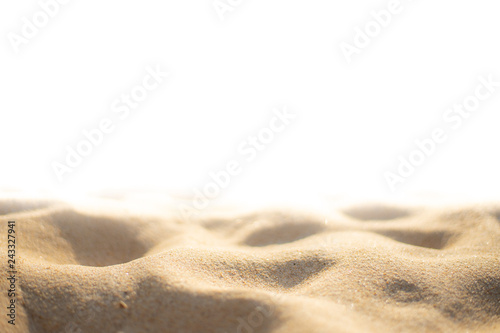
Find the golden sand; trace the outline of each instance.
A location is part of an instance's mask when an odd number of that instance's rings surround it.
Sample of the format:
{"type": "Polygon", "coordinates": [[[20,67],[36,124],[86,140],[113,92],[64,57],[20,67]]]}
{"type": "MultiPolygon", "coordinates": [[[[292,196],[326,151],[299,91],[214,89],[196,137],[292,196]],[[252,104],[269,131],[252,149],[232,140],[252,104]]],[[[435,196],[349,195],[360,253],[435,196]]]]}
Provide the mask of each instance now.
{"type": "Polygon", "coordinates": [[[284,209],[262,210],[252,213],[232,211],[187,222],[173,214],[139,213],[123,206],[119,209],[105,201],[95,207],[74,205],[53,201],[4,199],[0,203],[0,253],[2,261],[0,332],[63,332],[67,333],[100,332],[215,332],[219,333],[280,332],[500,332],[500,205],[461,205],[441,207],[408,207],[380,205],[361,205],[344,207],[327,217],[317,213],[284,209]],[[7,234],[9,220],[16,220],[16,326],[8,324],[7,234]]]}

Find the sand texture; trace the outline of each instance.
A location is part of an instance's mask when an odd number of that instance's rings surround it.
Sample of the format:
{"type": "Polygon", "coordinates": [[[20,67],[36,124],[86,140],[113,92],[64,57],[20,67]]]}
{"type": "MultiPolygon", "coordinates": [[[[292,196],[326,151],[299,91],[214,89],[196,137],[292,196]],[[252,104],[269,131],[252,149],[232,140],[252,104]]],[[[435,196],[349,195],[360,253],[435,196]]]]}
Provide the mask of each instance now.
{"type": "Polygon", "coordinates": [[[441,207],[409,207],[362,204],[337,209],[327,216],[316,212],[287,209],[265,209],[252,212],[234,210],[186,221],[174,214],[139,211],[127,208],[129,204],[111,203],[118,200],[104,199],[97,205],[76,205],[54,201],[1,199],[0,253],[2,260],[0,332],[124,332],[202,332],[232,333],[269,332],[282,333],[307,332],[500,332],[500,205],[449,205],[441,207]],[[7,323],[8,288],[7,271],[7,220],[16,220],[17,303],[15,327],[7,323]]]}

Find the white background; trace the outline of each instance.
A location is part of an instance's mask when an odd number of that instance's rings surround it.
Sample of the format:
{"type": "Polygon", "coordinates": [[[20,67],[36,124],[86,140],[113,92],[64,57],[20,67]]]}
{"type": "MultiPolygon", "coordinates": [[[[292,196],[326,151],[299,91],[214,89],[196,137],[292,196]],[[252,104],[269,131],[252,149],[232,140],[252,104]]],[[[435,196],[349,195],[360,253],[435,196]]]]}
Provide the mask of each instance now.
{"type": "Polygon", "coordinates": [[[392,194],[383,177],[384,172],[397,170],[397,155],[407,155],[415,148],[414,140],[429,137],[432,128],[443,126],[442,117],[445,110],[474,92],[478,76],[492,74],[500,81],[499,3],[490,0],[460,1],[401,0],[402,11],[348,64],[339,46],[342,41],[353,43],[356,25],[361,28],[371,20],[370,11],[385,9],[390,1],[342,1],[244,0],[221,20],[210,0],[178,1],[73,0],[61,7],[57,15],[16,53],[7,37],[8,32],[21,33],[22,17],[30,18],[41,8],[37,1],[18,0],[0,2],[0,25],[3,41],[0,45],[0,157],[0,187],[27,190],[47,189],[63,193],[84,192],[104,188],[126,189],[133,188],[164,190],[171,194],[193,195],[193,188],[201,188],[209,181],[208,172],[221,170],[230,159],[238,159],[237,146],[268,124],[273,108],[285,105],[298,116],[252,163],[242,163],[242,174],[232,178],[230,186],[222,191],[218,199],[247,200],[265,200],[278,197],[299,201],[319,195],[346,194],[396,196],[417,192],[467,195],[474,198],[493,197],[498,194],[500,162],[498,157],[500,92],[481,104],[479,109],[457,130],[392,194]],[[76,168],[59,182],[51,166],[52,161],[64,161],[67,145],[73,146],[84,138],[81,130],[95,128],[103,117],[117,117],[109,110],[112,101],[141,81],[145,74],[144,67],[157,65],[170,72],[170,77],[135,110],[76,168]]]}

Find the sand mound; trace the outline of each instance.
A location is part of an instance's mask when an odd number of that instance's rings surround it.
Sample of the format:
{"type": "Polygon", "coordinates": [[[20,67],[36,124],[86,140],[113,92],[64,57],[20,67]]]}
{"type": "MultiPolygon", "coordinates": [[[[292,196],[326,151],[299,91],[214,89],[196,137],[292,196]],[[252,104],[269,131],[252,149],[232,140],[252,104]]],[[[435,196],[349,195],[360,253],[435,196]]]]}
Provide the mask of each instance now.
{"type": "Polygon", "coordinates": [[[411,208],[373,204],[345,207],[330,216],[285,210],[265,210],[250,214],[233,212],[188,222],[169,214],[148,214],[113,208],[104,209],[105,199],[99,208],[76,206],[54,201],[0,200],[2,261],[1,332],[218,332],[415,332],[500,331],[500,205],[411,208]],[[8,290],[7,245],[8,220],[15,220],[17,281],[16,286],[16,326],[7,323],[8,290]]]}

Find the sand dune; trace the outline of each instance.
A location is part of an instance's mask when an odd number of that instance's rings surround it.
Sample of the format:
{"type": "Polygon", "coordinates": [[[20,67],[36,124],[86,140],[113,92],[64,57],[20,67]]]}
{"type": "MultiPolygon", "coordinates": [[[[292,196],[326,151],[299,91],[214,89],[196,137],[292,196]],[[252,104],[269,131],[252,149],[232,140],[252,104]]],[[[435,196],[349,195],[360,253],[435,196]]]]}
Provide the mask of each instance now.
{"type": "Polygon", "coordinates": [[[440,207],[407,207],[376,204],[356,205],[340,208],[330,215],[284,209],[262,210],[251,213],[233,211],[202,217],[195,221],[184,221],[174,214],[137,211],[119,200],[103,199],[97,205],[74,205],[53,200],[0,200],[2,264],[2,309],[1,332],[218,332],[326,332],[500,332],[500,205],[463,205],[440,207]],[[7,220],[16,220],[16,247],[18,278],[16,285],[16,326],[7,324],[8,286],[7,271],[7,220]]]}

